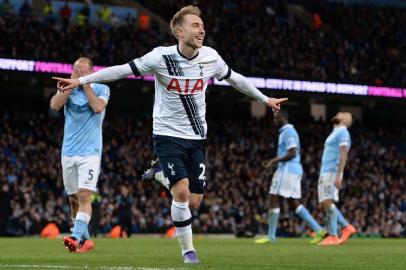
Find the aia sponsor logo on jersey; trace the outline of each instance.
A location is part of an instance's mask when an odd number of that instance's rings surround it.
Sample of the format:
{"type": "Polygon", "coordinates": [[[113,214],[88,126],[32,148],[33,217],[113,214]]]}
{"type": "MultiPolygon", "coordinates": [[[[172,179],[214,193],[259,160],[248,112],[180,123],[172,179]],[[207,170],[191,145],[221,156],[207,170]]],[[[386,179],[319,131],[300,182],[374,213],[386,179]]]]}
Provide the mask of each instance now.
{"type": "Polygon", "coordinates": [[[182,84],[182,86],[178,79],[174,78],[173,77],[165,89],[168,91],[176,91],[180,94],[193,94],[199,91],[203,91],[204,87],[204,83],[202,79],[194,80],[187,79],[183,80],[181,80],[182,84]]]}

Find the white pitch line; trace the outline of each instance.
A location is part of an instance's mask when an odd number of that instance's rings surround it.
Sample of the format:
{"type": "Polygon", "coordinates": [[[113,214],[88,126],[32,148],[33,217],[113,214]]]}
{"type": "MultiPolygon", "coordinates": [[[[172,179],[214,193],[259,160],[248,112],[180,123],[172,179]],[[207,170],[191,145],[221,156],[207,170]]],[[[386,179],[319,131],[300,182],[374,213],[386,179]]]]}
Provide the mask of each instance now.
{"type": "Polygon", "coordinates": [[[4,265],[2,264],[1,263],[0,268],[7,268],[11,267],[16,268],[41,268],[60,269],[85,269],[86,267],[73,266],[55,265],[34,265],[30,264],[10,265],[4,265]]]}
{"type": "Polygon", "coordinates": [[[97,269],[104,270],[184,270],[187,268],[163,268],[151,267],[153,268],[147,267],[120,267],[122,266],[113,267],[115,266],[111,267],[103,266],[97,269]]]}
{"type": "Polygon", "coordinates": [[[163,268],[155,267],[140,267],[122,266],[102,266],[98,269],[105,270],[184,270],[187,268],[173,268],[167,267],[163,268]]]}
{"type": "MultiPolygon", "coordinates": [[[[92,268],[87,265],[83,266],[76,266],[54,265],[47,265],[25,264],[0,264],[0,268],[27,268],[31,269],[36,268],[63,269],[87,269],[92,268]]],[[[102,267],[97,267],[93,269],[108,270],[184,270],[187,268],[163,268],[151,267],[153,268],[147,267],[141,267],[121,266],[100,266],[102,267]]]]}

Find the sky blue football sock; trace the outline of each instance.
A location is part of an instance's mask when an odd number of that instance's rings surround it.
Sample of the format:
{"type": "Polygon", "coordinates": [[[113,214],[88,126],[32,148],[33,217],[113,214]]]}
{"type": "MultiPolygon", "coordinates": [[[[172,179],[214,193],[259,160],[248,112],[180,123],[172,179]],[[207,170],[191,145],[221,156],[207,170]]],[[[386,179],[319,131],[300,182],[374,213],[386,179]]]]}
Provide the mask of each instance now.
{"type": "Polygon", "coordinates": [[[268,222],[269,220],[268,227],[268,235],[269,239],[273,240],[273,242],[276,238],[276,232],[278,220],[279,218],[280,208],[273,208],[275,209],[270,209],[269,213],[268,222]]]}
{"type": "Polygon", "coordinates": [[[326,214],[328,217],[328,222],[329,226],[328,227],[330,236],[337,236],[337,213],[335,209],[336,208],[334,204],[332,204],[325,210],[326,214]]]}
{"type": "Polygon", "coordinates": [[[344,217],[338,208],[336,206],[335,210],[336,208],[336,212],[338,223],[339,224],[344,228],[348,226],[349,224],[348,222],[344,217]]]}
{"type": "Polygon", "coordinates": [[[320,225],[317,222],[312,216],[307,209],[307,208],[302,205],[299,205],[295,211],[295,213],[303,219],[313,230],[313,231],[318,232],[322,229],[320,225]]]}
{"type": "Polygon", "coordinates": [[[76,238],[79,242],[80,241],[83,239],[88,239],[90,238],[88,230],[88,224],[90,221],[90,215],[84,212],[78,212],[76,216],[74,225],[73,230],[71,236],[76,238]]]}
{"type": "Polygon", "coordinates": [[[86,229],[83,235],[83,240],[91,239],[90,238],[90,236],[88,226],[86,226],[86,229]]]}
{"type": "Polygon", "coordinates": [[[86,222],[82,220],[76,219],[75,222],[72,234],[70,235],[75,238],[80,241],[84,236],[87,230],[87,226],[86,222]]]}

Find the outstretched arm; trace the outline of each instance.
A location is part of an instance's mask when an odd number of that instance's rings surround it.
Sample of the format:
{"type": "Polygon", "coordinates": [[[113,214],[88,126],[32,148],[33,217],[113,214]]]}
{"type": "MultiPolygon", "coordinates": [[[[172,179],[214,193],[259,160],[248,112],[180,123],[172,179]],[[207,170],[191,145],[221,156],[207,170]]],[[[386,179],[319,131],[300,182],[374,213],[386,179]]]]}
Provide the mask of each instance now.
{"type": "Polygon", "coordinates": [[[128,64],[119,65],[106,68],[98,71],[89,75],[75,79],[71,79],[58,77],[52,77],[53,79],[58,81],[59,90],[63,91],[63,92],[74,88],[82,85],[99,82],[106,82],[118,80],[128,76],[133,75],[132,67],[128,64]]]}
{"type": "Polygon", "coordinates": [[[229,78],[225,79],[231,85],[236,89],[241,92],[257,100],[257,101],[266,103],[269,107],[271,107],[274,112],[276,112],[280,110],[280,103],[281,103],[289,99],[285,98],[279,98],[281,99],[270,98],[261,93],[248,79],[240,74],[233,71],[231,74],[229,78]]]}

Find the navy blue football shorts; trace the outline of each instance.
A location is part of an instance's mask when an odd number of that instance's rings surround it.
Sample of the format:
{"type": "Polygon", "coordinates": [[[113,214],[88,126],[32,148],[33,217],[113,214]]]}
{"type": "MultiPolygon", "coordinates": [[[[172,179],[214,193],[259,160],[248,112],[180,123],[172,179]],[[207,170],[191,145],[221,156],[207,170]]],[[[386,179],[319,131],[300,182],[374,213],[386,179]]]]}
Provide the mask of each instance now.
{"type": "Polygon", "coordinates": [[[206,184],[205,168],[205,139],[201,140],[195,140],[159,135],[153,135],[153,140],[155,152],[159,159],[162,168],[170,183],[170,190],[176,182],[187,177],[189,180],[189,189],[191,193],[202,194],[204,193],[206,184]]]}

